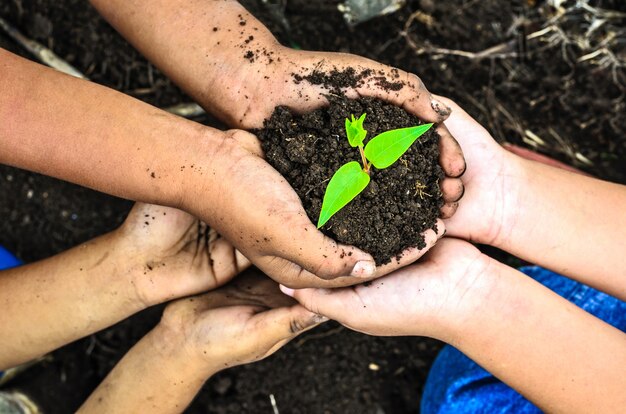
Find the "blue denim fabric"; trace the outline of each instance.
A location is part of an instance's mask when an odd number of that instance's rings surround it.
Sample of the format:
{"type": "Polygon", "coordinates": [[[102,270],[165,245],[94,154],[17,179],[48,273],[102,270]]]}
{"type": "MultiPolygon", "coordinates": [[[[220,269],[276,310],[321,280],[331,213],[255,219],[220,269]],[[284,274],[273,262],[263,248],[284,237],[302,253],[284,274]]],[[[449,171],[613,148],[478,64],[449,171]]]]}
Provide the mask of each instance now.
{"type": "Polygon", "coordinates": [[[23,263],[0,245],[0,270],[2,270],[18,266],[23,263]]]}
{"type": "MultiPolygon", "coordinates": [[[[514,390],[493,376],[459,351],[451,346],[446,346],[437,357],[429,374],[422,397],[421,410],[422,414],[465,413],[517,413],[521,414],[542,413],[538,408],[514,390]]],[[[524,273],[581,308],[626,333],[626,303],[604,293],[555,273],[537,266],[529,266],[518,269],[524,273]]]]}
{"type": "MultiPolygon", "coordinates": [[[[2,270],[18,266],[23,263],[0,245],[0,270],[2,270]]],[[[0,379],[2,379],[4,372],[0,370],[0,379]]]]}

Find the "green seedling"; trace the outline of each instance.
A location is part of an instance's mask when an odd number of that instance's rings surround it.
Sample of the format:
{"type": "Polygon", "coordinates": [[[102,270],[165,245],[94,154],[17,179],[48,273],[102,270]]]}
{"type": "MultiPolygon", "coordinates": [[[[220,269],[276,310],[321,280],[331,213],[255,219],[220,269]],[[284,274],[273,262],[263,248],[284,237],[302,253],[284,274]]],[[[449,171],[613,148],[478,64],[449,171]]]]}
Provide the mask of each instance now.
{"type": "Polygon", "coordinates": [[[372,165],[378,169],[384,169],[394,164],[410,147],[417,139],[432,127],[432,123],[406,128],[397,129],[384,132],[371,139],[366,146],[362,144],[368,132],[362,126],[367,114],[363,113],[357,120],[352,114],[351,119],[345,119],[346,134],[349,144],[353,147],[358,148],[361,156],[362,166],[356,161],[348,162],[338,169],[332,177],[325,192],[317,228],[322,227],[330,218],[344,207],[366,188],[370,181],[370,174],[372,165]]]}

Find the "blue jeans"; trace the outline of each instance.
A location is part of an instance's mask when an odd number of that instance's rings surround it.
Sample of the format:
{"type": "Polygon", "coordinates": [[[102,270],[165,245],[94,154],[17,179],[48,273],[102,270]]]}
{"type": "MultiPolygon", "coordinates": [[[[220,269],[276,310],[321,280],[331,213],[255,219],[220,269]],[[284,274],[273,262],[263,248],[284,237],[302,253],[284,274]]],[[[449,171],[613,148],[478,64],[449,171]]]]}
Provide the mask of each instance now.
{"type": "MultiPolygon", "coordinates": [[[[518,413],[522,414],[541,413],[538,408],[514,390],[506,385],[456,349],[446,345],[437,357],[429,373],[422,397],[421,410],[422,414],[465,413],[518,413]]],[[[592,288],[537,266],[529,266],[519,269],[524,273],[584,310],[590,313],[626,333],[626,303],[592,288]]]]}

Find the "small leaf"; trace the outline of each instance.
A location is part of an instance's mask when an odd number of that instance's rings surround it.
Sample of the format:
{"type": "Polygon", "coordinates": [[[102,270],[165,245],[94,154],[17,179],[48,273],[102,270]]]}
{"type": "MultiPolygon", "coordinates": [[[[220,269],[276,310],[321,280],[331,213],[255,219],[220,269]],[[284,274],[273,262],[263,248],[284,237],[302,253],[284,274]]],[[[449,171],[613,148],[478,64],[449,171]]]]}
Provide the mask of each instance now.
{"type": "Polygon", "coordinates": [[[364,112],[359,119],[355,119],[354,115],[351,115],[351,120],[346,118],[345,122],[346,134],[349,142],[352,147],[362,146],[367,133],[367,131],[363,127],[363,123],[366,115],[364,112]]]}
{"type": "Polygon", "coordinates": [[[318,220],[317,228],[321,227],[335,214],[351,201],[361,192],[366,188],[370,180],[370,175],[363,171],[358,161],[353,161],[344,165],[335,172],[328,185],[325,192],[319,219],[318,220]]]}
{"type": "Polygon", "coordinates": [[[370,140],[364,150],[366,158],[378,169],[383,169],[388,167],[398,160],[410,147],[415,141],[418,138],[434,125],[430,123],[413,127],[391,130],[380,134],[370,140]]]}

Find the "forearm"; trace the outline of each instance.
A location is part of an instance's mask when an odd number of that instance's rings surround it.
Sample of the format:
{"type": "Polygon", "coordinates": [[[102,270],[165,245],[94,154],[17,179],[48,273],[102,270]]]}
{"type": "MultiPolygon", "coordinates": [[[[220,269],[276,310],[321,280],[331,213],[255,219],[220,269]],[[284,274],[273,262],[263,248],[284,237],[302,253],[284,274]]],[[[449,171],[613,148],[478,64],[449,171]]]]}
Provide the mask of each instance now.
{"type": "Polygon", "coordinates": [[[514,201],[508,205],[506,215],[511,217],[505,225],[495,245],[521,258],[565,275],[622,299],[626,299],[626,234],[623,230],[626,226],[626,187],[580,175],[516,157],[519,166],[508,180],[518,189],[514,201]]]}
{"type": "Polygon", "coordinates": [[[181,413],[193,399],[211,373],[202,369],[202,364],[186,353],[181,341],[174,338],[168,338],[161,327],[157,327],[136,344],[121,360],[92,394],[78,411],[82,413],[101,413],[122,412],[181,413]]]}
{"type": "Polygon", "coordinates": [[[0,272],[0,301],[2,308],[0,315],[0,369],[16,365],[42,355],[61,346],[109,326],[141,310],[144,306],[138,298],[134,285],[134,275],[139,269],[132,266],[129,260],[121,259],[129,249],[118,241],[115,231],[83,244],[51,258],[20,267],[0,272]]]}
{"type": "MultiPolygon", "coordinates": [[[[252,98],[269,78],[257,74],[269,75],[280,62],[283,51],[272,34],[236,1],[201,0],[197,1],[173,0],[158,0],[150,2],[149,8],[143,1],[110,0],[90,0],[100,13],[135,47],[177,84],[195,99],[198,103],[224,121],[232,125],[242,124],[238,116],[245,116],[245,108],[249,106],[252,98]]],[[[261,94],[273,93],[268,87],[264,89],[261,94]]]]}
{"type": "Polygon", "coordinates": [[[189,169],[181,171],[182,166],[194,163],[199,154],[210,154],[215,137],[221,133],[166,113],[151,106],[107,88],[68,76],[0,50],[0,162],[52,176],[122,197],[165,205],[178,205],[189,169]]]}
{"type": "Polygon", "coordinates": [[[626,335],[570,303],[526,276],[493,260],[485,276],[498,279],[479,303],[470,309],[466,320],[460,320],[451,343],[487,370],[522,394],[547,412],[616,412],[618,407],[626,407],[626,398],[623,392],[626,387],[626,379],[623,374],[623,368],[626,364],[626,335]]]}

